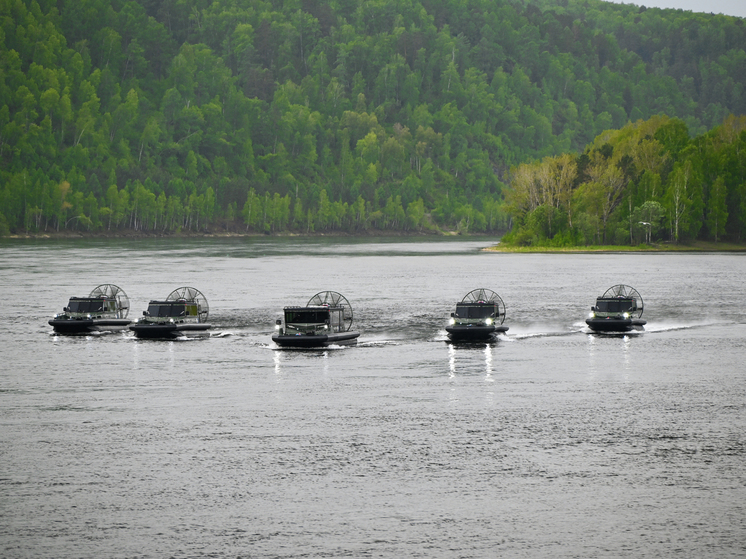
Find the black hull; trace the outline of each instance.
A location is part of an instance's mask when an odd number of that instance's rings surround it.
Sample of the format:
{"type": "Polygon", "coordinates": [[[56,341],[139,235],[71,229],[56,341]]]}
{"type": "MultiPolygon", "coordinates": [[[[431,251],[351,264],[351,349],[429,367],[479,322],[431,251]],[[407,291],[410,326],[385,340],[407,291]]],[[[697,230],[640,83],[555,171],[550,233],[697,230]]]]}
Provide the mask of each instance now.
{"type": "Polygon", "coordinates": [[[112,331],[120,331],[125,329],[131,324],[131,320],[125,319],[52,319],[47,322],[54,328],[55,333],[64,334],[84,334],[93,332],[112,331]]]}
{"type": "Polygon", "coordinates": [[[447,326],[446,329],[450,341],[455,342],[474,342],[491,341],[497,339],[498,334],[506,332],[509,328],[506,326],[463,326],[455,325],[453,326],[447,326]]]}
{"type": "Polygon", "coordinates": [[[272,340],[279,346],[285,348],[310,348],[327,347],[331,345],[349,345],[356,344],[359,336],[359,332],[343,332],[334,334],[322,335],[282,335],[276,334],[272,336],[272,340]]]}
{"type": "Polygon", "coordinates": [[[203,323],[191,323],[187,324],[134,324],[129,327],[134,333],[136,337],[146,339],[168,339],[189,338],[206,337],[211,334],[207,331],[211,328],[211,324],[203,323]]]}
{"type": "Polygon", "coordinates": [[[628,332],[634,330],[642,330],[647,321],[640,319],[632,319],[596,318],[586,318],[586,324],[595,332],[628,332]]]}

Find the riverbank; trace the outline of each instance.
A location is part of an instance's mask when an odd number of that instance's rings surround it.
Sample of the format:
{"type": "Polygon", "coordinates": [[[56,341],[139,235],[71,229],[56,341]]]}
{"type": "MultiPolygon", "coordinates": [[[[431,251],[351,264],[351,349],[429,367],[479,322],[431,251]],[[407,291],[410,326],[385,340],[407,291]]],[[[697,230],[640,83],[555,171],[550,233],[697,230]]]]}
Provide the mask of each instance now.
{"type": "MultiPolygon", "coordinates": [[[[259,233],[255,232],[222,230],[216,231],[187,231],[162,233],[127,230],[87,232],[83,231],[50,231],[30,233],[18,233],[0,237],[0,240],[11,239],[49,240],[102,239],[147,239],[248,238],[275,237],[336,238],[373,238],[390,237],[413,238],[454,237],[481,237],[493,239],[500,234],[492,233],[470,233],[465,235],[457,231],[442,230],[404,231],[371,229],[357,232],[330,231],[308,233],[288,232],[259,233]]],[[[516,247],[497,244],[481,249],[487,252],[510,253],[569,253],[629,253],[652,252],[746,252],[746,243],[736,243],[698,241],[685,244],[664,243],[652,245],[626,246],[604,245],[580,247],[516,247]]]]}
{"type": "MultiPolygon", "coordinates": [[[[0,237],[0,239],[45,239],[52,240],[59,239],[63,240],[86,239],[148,239],[161,238],[165,239],[214,238],[250,238],[273,237],[336,237],[343,238],[366,237],[449,237],[462,236],[458,231],[403,231],[370,229],[370,230],[352,232],[334,231],[303,233],[283,231],[283,232],[264,233],[222,230],[218,231],[188,231],[161,233],[149,231],[141,231],[127,230],[90,232],[80,231],[55,231],[16,233],[0,237]]],[[[496,234],[472,233],[463,236],[472,237],[478,237],[482,236],[494,238],[496,234]]]]}
{"type": "Polygon", "coordinates": [[[515,253],[566,253],[570,254],[581,253],[628,253],[651,252],[655,253],[666,252],[746,252],[746,244],[732,243],[718,243],[703,241],[696,241],[688,244],[679,244],[667,243],[652,245],[628,246],[619,246],[609,245],[578,247],[512,247],[498,244],[482,250],[490,252],[515,253]]]}

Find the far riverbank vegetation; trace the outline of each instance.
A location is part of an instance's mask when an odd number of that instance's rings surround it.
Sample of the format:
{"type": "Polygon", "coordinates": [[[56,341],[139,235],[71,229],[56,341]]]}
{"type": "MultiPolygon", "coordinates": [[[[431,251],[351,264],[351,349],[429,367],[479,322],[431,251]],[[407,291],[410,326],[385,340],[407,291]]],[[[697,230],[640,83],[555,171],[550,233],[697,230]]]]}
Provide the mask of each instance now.
{"type": "Polygon", "coordinates": [[[664,243],[691,243],[695,241],[742,242],[746,232],[746,118],[729,116],[722,125],[692,140],[682,120],[656,117],[602,133],[579,155],[565,154],[519,165],[512,169],[505,210],[513,219],[512,230],[501,239],[504,246],[527,247],[571,247],[597,245],[637,246],[664,243]]]}
{"type": "Polygon", "coordinates": [[[300,0],[293,2],[215,0],[0,0],[0,236],[272,234],[294,235],[465,234],[503,235],[503,247],[570,247],[742,242],[746,233],[745,117],[746,111],[746,26],[741,18],[587,0],[375,0],[300,0]]]}

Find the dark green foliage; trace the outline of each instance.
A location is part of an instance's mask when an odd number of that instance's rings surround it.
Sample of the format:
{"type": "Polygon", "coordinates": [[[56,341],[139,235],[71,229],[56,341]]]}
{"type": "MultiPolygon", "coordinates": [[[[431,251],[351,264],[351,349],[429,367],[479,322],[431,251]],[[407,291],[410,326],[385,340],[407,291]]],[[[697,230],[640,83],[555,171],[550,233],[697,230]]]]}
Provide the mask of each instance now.
{"type": "Polygon", "coordinates": [[[219,229],[276,232],[456,229],[463,232],[504,231],[510,222],[502,194],[511,166],[581,150],[573,189],[589,191],[577,220],[566,199],[543,200],[537,215],[514,216],[516,223],[530,223],[530,237],[564,244],[617,236],[626,203],[628,215],[649,200],[674,200],[670,176],[683,177],[675,162],[691,159],[690,199],[677,234],[687,237],[742,238],[746,228],[746,189],[740,153],[732,140],[724,152],[701,158],[708,145],[690,141],[733,114],[746,113],[746,29],[738,18],[638,8],[589,0],[524,4],[497,0],[377,2],[306,0],[291,3],[185,0],[0,0],[0,232],[55,230],[176,232],[219,229]],[[612,141],[584,150],[601,133],[658,114],[673,116],[641,141],[657,145],[667,157],[646,175],[632,155],[618,159],[612,141]],[[602,159],[618,169],[588,180],[588,172],[600,172],[602,159]]]}

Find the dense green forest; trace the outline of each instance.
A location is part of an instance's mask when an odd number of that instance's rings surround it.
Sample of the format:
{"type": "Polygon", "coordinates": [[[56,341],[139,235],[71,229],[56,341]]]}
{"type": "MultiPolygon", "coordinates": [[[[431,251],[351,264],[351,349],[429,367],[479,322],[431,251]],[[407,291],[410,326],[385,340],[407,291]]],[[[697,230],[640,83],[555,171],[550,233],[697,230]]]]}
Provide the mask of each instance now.
{"type": "MultiPolygon", "coordinates": [[[[622,201],[599,213],[581,195],[601,179],[585,177],[586,168],[602,167],[598,154],[624,175],[624,195],[630,214],[650,201],[660,204],[666,214],[650,237],[668,232],[675,240],[708,236],[742,238],[737,175],[722,178],[726,208],[719,218],[711,218],[710,201],[719,199],[718,164],[697,160],[720,135],[740,127],[728,116],[746,114],[746,27],[740,18],[611,4],[597,1],[415,0],[0,0],[0,234],[51,231],[139,231],[158,234],[185,231],[317,232],[374,230],[492,232],[510,229],[519,243],[555,242],[558,233],[577,242],[620,241],[622,201]],[[522,206],[514,184],[524,169],[565,156],[580,169],[571,189],[573,204],[551,200],[522,206]],[[629,166],[630,149],[617,146],[636,126],[650,129],[639,141],[658,141],[665,153],[660,167],[629,166]],[[656,190],[646,199],[646,181],[661,181],[661,190],[681,171],[687,176],[689,210],[672,226],[671,204],[656,190]],[[542,231],[538,213],[567,212],[567,227],[550,215],[542,231]],[[575,202],[581,223],[571,218],[575,202]]],[[[725,143],[738,151],[739,138],[725,143]]],[[[626,243],[640,237],[627,231],[626,243]]]]}
{"type": "Polygon", "coordinates": [[[546,157],[540,161],[522,164],[512,170],[511,188],[507,195],[509,212],[514,218],[513,229],[502,239],[507,245],[528,246],[571,246],[599,244],[627,245],[648,244],[664,241],[721,240],[742,241],[746,236],[746,116],[726,118],[722,125],[694,139],[690,139],[686,125],[681,120],[659,116],[602,133],[579,155],[567,154],[546,157]]]}

